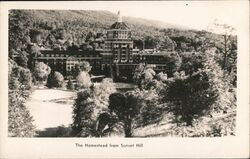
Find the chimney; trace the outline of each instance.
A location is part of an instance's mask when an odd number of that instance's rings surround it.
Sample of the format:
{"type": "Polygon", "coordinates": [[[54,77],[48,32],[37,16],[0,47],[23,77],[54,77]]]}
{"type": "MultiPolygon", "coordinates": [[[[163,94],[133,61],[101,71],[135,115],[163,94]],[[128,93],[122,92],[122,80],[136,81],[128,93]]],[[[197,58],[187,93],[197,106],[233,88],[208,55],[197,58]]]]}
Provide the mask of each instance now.
{"type": "Polygon", "coordinates": [[[120,11],[118,11],[118,16],[117,14],[118,17],[117,22],[122,22],[122,17],[120,13],[120,11]]]}

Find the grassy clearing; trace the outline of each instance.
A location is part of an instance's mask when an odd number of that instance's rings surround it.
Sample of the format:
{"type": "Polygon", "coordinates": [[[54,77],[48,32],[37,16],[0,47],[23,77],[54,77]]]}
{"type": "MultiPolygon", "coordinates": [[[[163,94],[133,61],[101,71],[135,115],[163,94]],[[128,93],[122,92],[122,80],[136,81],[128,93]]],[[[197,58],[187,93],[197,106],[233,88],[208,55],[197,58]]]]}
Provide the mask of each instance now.
{"type": "Polygon", "coordinates": [[[36,129],[39,130],[43,130],[47,128],[53,127],[57,127],[62,125],[69,126],[72,122],[72,105],[74,101],[73,101],[76,96],[76,92],[53,89],[36,89],[32,94],[30,99],[27,103],[27,106],[30,111],[30,112],[34,119],[34,124],[36,125],[36,129]]]}

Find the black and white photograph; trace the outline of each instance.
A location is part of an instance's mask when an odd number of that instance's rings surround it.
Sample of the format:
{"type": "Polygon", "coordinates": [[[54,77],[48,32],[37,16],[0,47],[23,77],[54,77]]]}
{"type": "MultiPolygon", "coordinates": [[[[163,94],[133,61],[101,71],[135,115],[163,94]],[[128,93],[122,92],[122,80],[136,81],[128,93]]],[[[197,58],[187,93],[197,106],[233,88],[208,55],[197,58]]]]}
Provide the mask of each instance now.
{"type": "MultiPolygon", "coordinates": [[[[188,139],[216,139],[232,137],[237,137],[239,124],[237,120],[239,107],[248,107],[244,104],[238,105],[239,95],[239,55],[248,53],[240,52],[239,45],[239,33],[238,26],[243,20],[230,7],[242,6],[242,3],[207,1],[190,1],[118,2],[99,2],[92,1],[84,4],[64,5],[64,8],[48,4],[43,7],[15,7],[8,9],[8,17],[7,63],[8,95],[7,136],[12,139],[21,138],[29,139],[34,138],[45,139],[60,138],[92,138],[96,139],[103,138],[109,139],[146,138],[155,139],[159,138],[188,139]]],[[[122,147],[140,147],[139,143],[128,145],[118,145],[122,147]]],[[[90,143],[89,146],[100,147],[90,143]]],[[[80,142],[76,147],[81,147],[80,142]]]]}
{"type": "Polygon", "coordinates": [[[163,22],[133,17],[123,17],[122,11],[113,12],[102,10],[16,10],[9,10],[9,57],[8,61],[9,69],[9,107],[8,128],[9,136],[18,137],[110,137],[114,136],[127,137],[157,137],[170,136],[193,137],[207,137],[235,135],[235,131],[237,75],[237,34],[232,26],[216,21],[206,30],[197,30],[179,25],[169,25],[163,22]]]}

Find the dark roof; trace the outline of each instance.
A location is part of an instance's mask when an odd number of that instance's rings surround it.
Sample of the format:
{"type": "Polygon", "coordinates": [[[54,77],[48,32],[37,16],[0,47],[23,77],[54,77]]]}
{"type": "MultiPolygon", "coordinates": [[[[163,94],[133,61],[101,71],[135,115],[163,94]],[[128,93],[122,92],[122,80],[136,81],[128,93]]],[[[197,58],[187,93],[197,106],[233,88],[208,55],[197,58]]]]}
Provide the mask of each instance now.
{"type": "Polygon", "coordinates": [[[123,22],[115,22],[115,23],[111,25],[110,29],[129,29],[129,27],[123,22]]]}
{"type": "Polygon", "coordinates": [[[166,52],[167,51],[163,51],[161,52],[148,53],[142,52],[136,53],[136,55],[150,56],[168,56],[172,54],[172,53],[176,53],[172,51],[166,52]]]}
{"type": "Polygon", "coordinates": [[[65,54],[72,55],[78,55],[83,54],[87,55],[87,54],[91,55],[95,55],[100,53],[100,49],[99,51],[93,51],[95,50],[90,51],[86,50],[68,50],[64,51],[50,50],[41,50],[39,51],[43,54],[63,54],[67,55],[65,54]]]}

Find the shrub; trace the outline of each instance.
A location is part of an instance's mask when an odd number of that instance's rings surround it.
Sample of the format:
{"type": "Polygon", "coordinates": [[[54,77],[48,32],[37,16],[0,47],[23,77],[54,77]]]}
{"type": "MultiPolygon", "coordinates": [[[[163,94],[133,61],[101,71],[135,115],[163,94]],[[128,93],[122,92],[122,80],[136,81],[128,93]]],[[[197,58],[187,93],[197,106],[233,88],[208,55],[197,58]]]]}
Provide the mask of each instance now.
{"type": "Polygon", "coordinates": [[[53,72],[49,75],[48,79],[47,84],[48,87],[53,88],[51,87],[61,88],[65,86],[64,78],[62,74],[56,71],[57,72],[53,72]]]}
{"type": "Polygon", "coordinates": [[[51,71],[50,67],[42,62],[40,62],[36,64],[33,71],[34,79],[36,82],[40,83],[47,82],[48,75],[49,75],[51,71]]]}
{"type": "Polygon", "coordinates": [[[78,89],[81,89],[90,87],[92,85],[91,80],[91,79],[88,73],[84,71],[83,71],[81,72],[80,72],[78,76],[76,78],[76,84],[78,89]]]}
{"type": "Polygon", "coordinates": [[[75,88],[74,83],[70,80],[72,79],[69,79],[67,85],[67,89],[72,90],[76,89],[75,88]]]}
{"type": "Polygon", "coordinates": [[[90,72],[92,67],[90,66],[89,62],[85,61],[84,61],[80,62],[80,63],[76,65],[76,72],[75,70],[76,76],[78,75],[83,71],[89,73],[90,72]]]}

